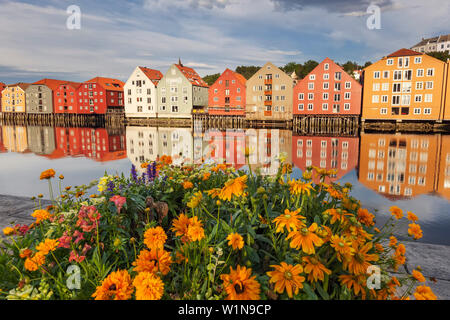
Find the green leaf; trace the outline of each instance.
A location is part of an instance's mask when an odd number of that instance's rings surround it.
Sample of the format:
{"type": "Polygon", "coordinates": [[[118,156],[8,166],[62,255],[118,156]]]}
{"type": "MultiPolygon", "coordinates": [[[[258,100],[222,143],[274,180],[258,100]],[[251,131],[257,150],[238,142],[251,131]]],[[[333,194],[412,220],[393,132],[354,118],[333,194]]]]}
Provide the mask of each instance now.
{"type": "Polygon", "coordinates": [[[259,255],[257,254],[256,250],[249,246],[247,246],[245,247],[249,257],[252,262],[258,264],[260,261],[259,255]]]}
{"type": "Polygon", "coordinates": [[[318,300],[318,298],[317,296],[309,285],[310,284],[304,283],[303,284],[303,289],[307,295],[309,300],[318,300]]]}
{"type": "Polygon", "coordinates": [[[325,300],[330,300],[330,298],[328,294],[322,287],[323,286],[317,285],[317,289],[321,297],[325,300]]]}

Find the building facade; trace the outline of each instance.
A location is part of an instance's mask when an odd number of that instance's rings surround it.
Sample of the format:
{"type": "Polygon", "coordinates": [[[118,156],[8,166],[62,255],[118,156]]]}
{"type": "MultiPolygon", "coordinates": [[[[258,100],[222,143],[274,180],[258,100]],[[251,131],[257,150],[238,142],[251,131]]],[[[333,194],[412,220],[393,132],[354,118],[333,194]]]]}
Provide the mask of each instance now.
{"type": "Polygon", "coordinates": [[[78,90],[82,84],[80,83],[70,82],[66,82],[58,86],[54,92],[54,98],[53,96],[54,104],[54,114],[74,114],[78,113],[79,107],[78,90]]]}
{"type": "Polygon", "coordinates": [[[208,86],[193,68],[184,67],[179,61],[179,64],[173,64],[166,73],[158,84],[158,109],[157,118],[191,118],[193,113],[204,112],[208,105],[208,86]]]}
{"type": "Polygon", "coordinates": [[[157,112],[158,97],[157,94],[157,85],[163,76],[160,71],[142,67],[137,67],[124,85],[125,103],[125,113],[126,117],[135,118],[156,118],[157,112]]]}
{"type": "Polygon", "coordinates": [[[25,91],[30,84],[24,83],[18,83],[16,84],[8,85],[3,89],[2,94],[2,112],[7,113],[26,113],[26,96],[25,91]]]}
{"type": "Polygon", "coordinates": [[[293,112],[294,116],[315,115],[361,115],[362,85],[359,83],[331,59],[327,58],[312,71],[294,87],[294,95],[293,112]]]}
{"type": "Polygon", "coordinates": [[[245,116],[246,96],[246,83],[247,81],[244,76],[229,69],[226,69],[213,85],[209,89],[209,93],[208,114],[213,115],[222,115],[245,116]]]}
{"type": "Polygon", "coordinates": [[[422,40],[411,48],[412,50],[423,53],[436,52],[441,52],[450,51],[450,34],[446,34],[448,35],[441,35],[436,37],[430,38],[424,39],[426,38],[422,38],[422,40]]]}
{"type": "Polygon", "coordinates": [[[282,120],[287,121],[292,120],[293,83],[293,79],[269,61],[256,73],[247,81],[246,100],[246,119],[251,120],[282,120]]]}
{"type": "Polygon", "coordinates": [[[5,88],[6,86],[7,85],[1,82],[0,83],[0,112],[2,112],[2,92],[5,88]]]}
{"type": "Polygon", "coordinates": [[[364,79],[362,120],[395,120],[399,121],[408,120],[424,121],[428,120],[437,121],[443,119],[445,90],[448,64],[425,54],[407,49],[401,49],[364,69],[364,79]]]}
{"type": "Polygon", "coordinates": [[[78,113],[83,114],[106,114],[109,110],[114,111],[116,110],[123,111],[124,105],[124,94],[123,89],[124,83],[117,79],[97,77],[83,83],[78,90],[78,113]]]}
{"type": "Polygon", "coordinates": [[[67,81],[51,79],[42,79],[30,85],[26,90],[26,109],[27,113],[32,114],[52,114],[54,111],[54,93],[59,87],[59,86],[67,81]]]}

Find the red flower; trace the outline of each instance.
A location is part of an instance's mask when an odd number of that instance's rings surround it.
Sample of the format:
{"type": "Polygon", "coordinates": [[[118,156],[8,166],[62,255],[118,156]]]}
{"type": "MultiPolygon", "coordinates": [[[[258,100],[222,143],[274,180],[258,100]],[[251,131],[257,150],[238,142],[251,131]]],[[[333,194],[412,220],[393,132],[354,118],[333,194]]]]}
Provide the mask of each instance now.
{"type": "Polygon", "coordinates": [[[111,203],[112,202],[114,202],[117,208],[119,215],[122,208],[126,202],[126,198],[118,195],[116,195],[110,198],[111,203]]]}

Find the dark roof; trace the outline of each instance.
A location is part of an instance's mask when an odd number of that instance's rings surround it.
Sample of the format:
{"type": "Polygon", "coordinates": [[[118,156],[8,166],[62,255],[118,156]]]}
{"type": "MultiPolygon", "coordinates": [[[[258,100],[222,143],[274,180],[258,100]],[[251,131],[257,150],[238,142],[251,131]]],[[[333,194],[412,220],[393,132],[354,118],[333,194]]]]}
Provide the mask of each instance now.
{"type": "Polygon", "coordinates": [[[422,55],[424,54],[413,50],[412,50],[404,48],[401,49],[387,56],[388,57],[396,57],[409,56],[422,55]]]}

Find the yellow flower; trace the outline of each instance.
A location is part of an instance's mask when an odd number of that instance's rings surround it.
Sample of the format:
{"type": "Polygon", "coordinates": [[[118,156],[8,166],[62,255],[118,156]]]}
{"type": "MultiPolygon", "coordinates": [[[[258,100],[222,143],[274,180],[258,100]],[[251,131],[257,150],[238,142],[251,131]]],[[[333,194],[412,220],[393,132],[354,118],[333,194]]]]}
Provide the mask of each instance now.
{"type": "Polygon", "coordinates": [[[300,180],[289,180],[288,183],[290,187],[290,193],[294,195],[299,195],[305,193],[309,196],[311,194],[311,190],[315,190],[314,189],[311,182],[307,183],[304,182],[300,180]]]}
{"type": "Polygon", "coordinates": [[[282,261],[280,265],[272,265],[271,267],[275,269],[275,271],[270,271],[266,274],[271,277],[270,283],[275,283],[275,291],[281,294],[286,291],[289,297],[292,298],[294,293],[296,295],[298,294],[299,290],[303,288],[304,277],[299,275],[303,272],[303,267],[300,265],[290,265],[282,261]]]}
{"type": "Polygon", "coordinates": [[[414,240],[417,240],[423,237],[423,233],[419,224],[414,223],[407,226],[409,226],[408,233],[409,235],[414,237],[414,240]]]}
{"type": "Polygon", "coordinates": [[[40,253],[44,255],[48,255],[51,252],[56,250],[59,244],[59,240],[45,239],[45,241],[40,243],[36,248],[40,253]]]}
{"type": "Polygon", "coordinates": [[[352,216],[353,215],[349,213],[344,210],[340,209],[341,208],[337,209],[332,208],[327,210],[322,214],[327,215],[328,215],[332,217],[330,221],[331,224],[333,224],[337,222],[338,220],[341,224],[344,223],[346,221],[348,216],[352,216]]]}
{"type": "Polygon", "coordinates": [[[243,248],[244,244],[244,243],[243,239],[241,235],[237,233],[233,233],[228,235],[227,240],[229,240],[228,245],[231,246],[232,246],[233,250],[240,250],[243,248]]]}
{"type": "Polygon", "coordinates": [[[422,273],[421,272],[417,270],[413,270],[412,272],[412,276],[418,281],[423,283],[427,281],[426,280],[422,273]]]}
{"type": "Polygon", "coordinates": [[[194,208],[198,207],[203,198],[203,196],[201,192],[196,192],[191,199],[187,204],[188,207],[194,209],[194,208]]]}
{"type": "Polygon", "coordinates": [[[312,172],[310,171],[305,171],[302,175],[303,179],[307,181],[312,179],[312,172]]]}
{"type": "Polygon", "coordinates": [[[403,216],[403,212],[400,208],[396,206],[391,206],[393,207],[390,207],[391,214],[398,220],[402,218],[403,216]]]}
{"type": "Polygon", "coordinates": [[[276,233],[283,232],[284,227],[286,227],[286,232],[296,231],[301,228],[305,226],[304,222],[300,220],[303,219],[307,219],[303,216],[299,215],[300,209],[295,210],[297,211],[291,211],[287,209],[286,209],[284,214],[281,215],[277,217],[272,221],[277,225],[276,233]]]}
{"type": "Polygon", "coordinates": [[[164,284],[162,280],[158,277],[152,273],[147,272],[143,272],[138,274],[138,276],[134,279],[133,284],[136,289],[136,300],[160,300],[164,292],[164,284]]]}
{"type": "Polygon", "coordinates": [[[103,280],[101,285],[97,287],[95,293],[91,296],[98,300],[128,300],[132,297],[133,289],[130,274],[125,270],[120,271],[112,272],[108,277],[103,280]]]}
{"type": "Polygon", "coordinates": [[[343,236],[333,235],[331,238],[331,246],[335,249],[339,261],[342,261],[342,258],[347,259],[354,254],[355,250],[352,246],[352,243],[343,236]]]}
{"type": "Polygon", "coordinates": [[[10,227],[7,227],[3,229],[3,232],[5,236],[7,236],[12,235],[15,231],[16,230],[10,227]]]}
{"type": "Polygon", "coordinates": [[[222,274],[220,277],[223,282],[224,287],[227,294],[226,300],[260,300],[260,284],[255,280],[256,276],[251,276],[252,270],[238,265],[236,270],[230,267],[230,274],[222,274]]]}
{"type": "Polygon", "coordinates": [[[53,178],[55,175],[55,171],[53,169],[49,169],[44,171],[43,171],[40,176],[40,180],[49,179],[53,178]]]}
{"type": "Polygon", "coordinates": [[[417,300],[437,300],[437,299],[436,295],[432,292],[431,288],[427,286],[418,286],[414,295],[417,300]]]}
{"type": "Polygon", "coordinates": [[[38,223],[38,224],[43,221],[48,220],[51,216],[49,212],[45,210],[39,209],[37,210],[35,210],[31,216],[35,218],[36,218],[36,223],[38,223]]]}
{"type": "Polygon", "coordinates": [[[221,190],[219,196],[220,199],[223,200],[231,201],[232,196],[241,197],[244,193],[244,191],[247,187],[246,183],[248,178],[247,175],[245,175],[234,179],[232,179],[226,182],[224,187],[221,190]]]}
{"type": "Polygon", "coordinates": [[[142,250],[139,255],[135,262],[131,263],[135,267],[133,271],[140,273],[140,272],[161,273],[163,276],[169,273],[172,260],[170,253],[164,250],[160,249],[161,250],[142,250]]]}
{"type": "Polygon", "coordinates": [[[367,253],[372,249],[372,244],[373,243],[369,242],[361,246],[355,242],[353,246],[354,250],[355,250],[354,254],[347,259],[343,261],[343,268],[351,273],[355,275],[360,275],[366,273],[368,268],[371,264],[370,262],[378,261],[378,254],[371,254],[367,253]]]}
{"type": "Polygon", "coordinates": [[[308,274],[308,281],[312,282],[316,282],[319,280],[323,281],[324,279],[324,273],[330,275],[332,271],[327,268],[319,261],[317,257],[303,257],[304,269],[305,273],[308,274]]]}
{"type": "Polygon", "coordinates": [[[144,235],[144,242],[149,249],[163,249],[165,243],[167,239],[167,236],[162,227],[157,227],[151,228],[146,231],[144,235]]]}
{"type": "Polygon", "coordinates": [[[221,189],[219,188],[214,188],[216,189],[212,189],[208,191],[207,190],[207,194],[213,199],[214,199],[220,195],[221,189]]]}
{"type": "Polygon", "coordinates": [[[315,234],[318,228],[317,224],[313,223],[309,228],[304,227],[298,231],[293,231],[288,234],[287,240],[292,239],[290,243],[291,248],[302,249],[304,253],[309,254],[315,254],[315,247],[319,247],[323,244],[323,240],[315,234]]]}

